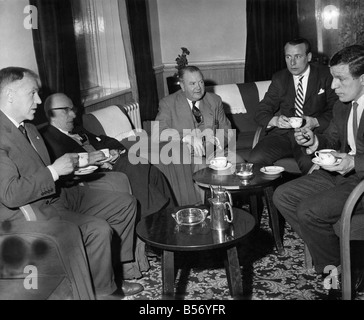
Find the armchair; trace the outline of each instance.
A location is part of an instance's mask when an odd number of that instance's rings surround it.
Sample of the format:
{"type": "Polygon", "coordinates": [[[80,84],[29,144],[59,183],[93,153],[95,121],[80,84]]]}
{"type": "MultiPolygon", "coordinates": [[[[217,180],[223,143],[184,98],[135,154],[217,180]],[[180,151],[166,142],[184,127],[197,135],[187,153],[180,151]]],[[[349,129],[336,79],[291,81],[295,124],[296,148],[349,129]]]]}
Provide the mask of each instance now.
{"type": "Polygon", "coordinates": [[[0,231],[0,300],[84,300],[95,299],[87,262],[79,229],[75,226],[67,222],[59,220],[52,221],[38,220],[30,204],[20,208],[26,220],[23,224],[13,224],[9,222],[7,227],[1,226],[0,231]]]}
{"type": "MultiPolygon", "coordinates": [[[[364,241],[364,214],[355,214],[355,209],[358,202],[362,199],[364,192],[364,179],[355,187],[346,201],[341,215],[341,219],[333,226],[336,234],[340,239],[341,274],[342,276],[342,300],[351,300],[352,296],[351,254],[350,251],[350,241],[355,240],[364,241]]],[[[304,251],[306,268],[310,269],[313,267],[311,255],[306,245],[304,251]]]]}

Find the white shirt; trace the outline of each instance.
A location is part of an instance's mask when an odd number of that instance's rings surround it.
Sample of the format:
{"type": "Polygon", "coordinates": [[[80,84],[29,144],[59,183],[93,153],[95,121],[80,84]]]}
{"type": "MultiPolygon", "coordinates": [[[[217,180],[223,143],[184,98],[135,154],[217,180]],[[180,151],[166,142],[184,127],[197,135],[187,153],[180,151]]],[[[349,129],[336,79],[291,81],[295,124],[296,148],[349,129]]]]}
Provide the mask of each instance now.
{"type": "MultiPolygon", "coordinates": [[[[191,100],[187,99],[188,102],[190,106],[190,107],[192,111],[193,105],[191,100]]],[[[197,103],[195,105],[199,110],[200,101],[199,100],[195,102],[197,103]]]]}
{"type": "MultiPolygon", "coordinates": [[[[348,143],[351,149],[350,153],[348,154],[355,155],[356,153],[356,145],[354,136],[353,132],[353,128],[352,124],[353,120],[353,108],[351,108],[350,114],[349,116],[347,129],[348,143]]],[[[361,117],[363,113],[364,107],[364,95],[362,95],[356,102],[358,103],[357,114],[358,128],[359,126],[361,117]]]]}

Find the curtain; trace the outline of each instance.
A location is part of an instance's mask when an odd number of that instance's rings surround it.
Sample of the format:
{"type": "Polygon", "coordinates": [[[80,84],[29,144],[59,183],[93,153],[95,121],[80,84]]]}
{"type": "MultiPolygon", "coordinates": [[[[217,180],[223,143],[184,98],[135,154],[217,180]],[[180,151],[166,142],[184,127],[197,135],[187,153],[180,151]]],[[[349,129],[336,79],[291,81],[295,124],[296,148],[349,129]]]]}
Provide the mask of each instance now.
{"type": "Polygon", "coordinates": [[[146,1],[144,0],[126,0],[127,9],[133,53],[137,81],[139,96],[139,101],[141,117],[142,121],[155,119],[158,109],[158,98],[156,81],[152,63],[152,58],[149,36],[146,1]]]}
{"type": "MultiPolygon", "coordinates": [[[[77,55],[72,15],[71,0],[29,0],[30,4],[36,6],[38,10],[38,29],[33,29],[33,37],[34,47],[39,73],[40,79],[42,83],[41,94],[41,98],[43,102],[50,94],[58,92],[64,93],[71,98],[75,106],[81,105],[77,55]]],[[[39,107],[36,114],[35,123],[42,123],[46,122],[43,108],[39,107]]]]}
{"type": "Polygon", "coordinates": [[[286,67],[284,56],[284,46],[287,41],[298,37],[298,28],[297,5],[296,0],[247,0],[247,36],[245,74],[245,82],[259,81],[264,80],[270,80],[273,74],[279,70],[286,67]]]}

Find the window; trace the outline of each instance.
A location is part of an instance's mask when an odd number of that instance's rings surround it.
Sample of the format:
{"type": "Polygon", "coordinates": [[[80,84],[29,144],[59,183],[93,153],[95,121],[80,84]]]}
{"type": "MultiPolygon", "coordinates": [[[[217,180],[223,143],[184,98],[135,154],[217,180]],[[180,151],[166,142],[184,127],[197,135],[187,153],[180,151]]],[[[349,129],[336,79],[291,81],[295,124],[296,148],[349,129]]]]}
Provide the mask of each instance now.
{"type": "Polygon", "coordinates": [[[79,67],[81,94],[82,100],[86,105],[91,101],[115,94],[126,90],[130,90],[130,83],[128,73],[123,39],[120,22],[118,4],[118,0],[71,0],[74,19],[74,26],[79,67]]]}

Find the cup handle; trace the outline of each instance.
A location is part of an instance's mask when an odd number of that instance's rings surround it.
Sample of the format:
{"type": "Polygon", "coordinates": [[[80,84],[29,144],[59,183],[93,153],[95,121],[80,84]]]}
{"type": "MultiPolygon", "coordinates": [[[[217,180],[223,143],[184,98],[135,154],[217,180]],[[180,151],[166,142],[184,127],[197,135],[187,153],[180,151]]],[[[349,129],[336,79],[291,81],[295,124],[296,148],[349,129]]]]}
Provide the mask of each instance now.
{"type": "Polygon", "coordinates": [[[317,151],[315,151],[314,155],[319,158],[319,152],[317,151]]]}

